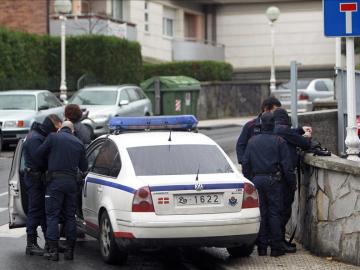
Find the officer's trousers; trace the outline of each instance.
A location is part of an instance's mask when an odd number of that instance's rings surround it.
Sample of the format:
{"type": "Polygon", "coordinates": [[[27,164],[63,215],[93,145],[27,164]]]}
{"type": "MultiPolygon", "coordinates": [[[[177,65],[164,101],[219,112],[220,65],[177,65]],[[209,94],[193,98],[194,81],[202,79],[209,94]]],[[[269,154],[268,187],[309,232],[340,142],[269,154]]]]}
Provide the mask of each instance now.
{"type": "Polygon", "coordinates": [[[25,173],[24,182],[26,187],[26,191],[28,198],[28,207],[27,218],[26,231],[28,235],[37,235],[37,226],[41,226],[43,232],[46,233],[45,203],[44,199],[45,193],[45,187],[43,183],[40,178],[36,178],[32,177],[25,173]]]}
{"type": "Polygon", "coordinates": [[[258,236],[257,243],[258,249],[266,249],[269,244],[273,250],[282,250],[282,229],[283,190],[283,186],[281,181],[271,179],[271,176],[256,176],[253,180],[253,182],[258,191],[259,198],[261,219],[260,228],[258,236]]]}
{"type": "Polygon", "coordinates": [[[286,182],[287,181],[283,181],[283,186],[284,202],[282,218],[283,218],[282,230],[283,240],[285,240],[286,225],[290,218],[291,218],[292,208],[292,204],[294,201],[295,191],[291,188],[289,186],[286,182]]]}
{"type": "Polygon", "coordinates": [[[72,241],[76,241],[76,221],[75,217],[76,209],[76,204],[77,186],[75,178],[67,178],[61,177],[52,179],[50,183],[47,185],[45,198],[46,218],[47,227],[46,236],[48,240],[55,241],[59,240],[59,232],[58,228],[59,220],[60,216],[63,215],[65,224],[65,235],[68,240],[72,241]]]}

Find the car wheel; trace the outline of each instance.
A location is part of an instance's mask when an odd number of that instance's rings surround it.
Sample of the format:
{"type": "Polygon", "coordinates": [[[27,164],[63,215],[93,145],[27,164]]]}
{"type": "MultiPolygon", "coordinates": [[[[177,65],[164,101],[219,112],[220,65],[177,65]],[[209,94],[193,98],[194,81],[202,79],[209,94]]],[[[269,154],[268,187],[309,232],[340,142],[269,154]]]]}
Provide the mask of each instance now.
{"type": "Polygon", "coordinates": [[[227,248],[228,253],[233,257],[237,258],[238,257],[246,257],[250,256],[254,249],[254,245],[249,245],[251,246],[245,245],[243,246],[237,247],[233,247],[227,248]]]}
{"type": "Polygon", "coordinates": [[[110,220],[108,215],[106,211],[101,215],[100,224],[100,234],[99,241],[101,254],[104,261],[105,262],[109,264],[115,264],[119,263],[122,264],[126,262],[128,253],[121,251],[120,251],[115,241],[114,235],[110,220]]]}

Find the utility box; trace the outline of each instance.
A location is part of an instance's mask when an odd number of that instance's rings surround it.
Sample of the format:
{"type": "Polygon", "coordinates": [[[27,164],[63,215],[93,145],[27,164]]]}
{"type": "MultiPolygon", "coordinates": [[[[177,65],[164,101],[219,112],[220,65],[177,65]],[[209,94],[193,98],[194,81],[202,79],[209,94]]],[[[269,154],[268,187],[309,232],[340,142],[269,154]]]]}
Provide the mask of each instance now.
{"type": "Polygon", "coordinates": [[[141,83],[141,88],[146,92],[154,107],[154,115],[170,115],[191,114],[196,116],[197,112],[197,103],[201,86],[199,81],[193,78],[185,76],[162,76],[158,77],[153,77],[141,83]]]}

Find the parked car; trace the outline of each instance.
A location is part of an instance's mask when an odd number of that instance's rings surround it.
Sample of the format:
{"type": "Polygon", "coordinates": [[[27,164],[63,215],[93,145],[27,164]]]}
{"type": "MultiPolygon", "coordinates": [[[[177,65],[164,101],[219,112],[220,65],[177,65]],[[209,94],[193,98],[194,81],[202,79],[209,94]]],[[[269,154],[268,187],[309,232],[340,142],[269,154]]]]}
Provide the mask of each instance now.
{"type": "MultiPolygon", "coordinates": [[[[334,84],[332,79],[324,78],[318,79],[300,79],[297,81],[298,95],[298,111],[301,112],[308,111],[312,111],[314,107],[314,102],[324,100],[334,100],[334,84]]],[[[290,110],[291,106],[291,85],[290,80],[289,82],[283,83],[278,86],[276,90],[272,91],[271,94],[272,95],[279,99],[285,109],[290,110]]]]}
{"type": "Polygon", "coordinates": [[[53,93],[46,90],[18,90],[14,91],[4,91],[0,92],[0,123],[2,131],[3,141],[3,147],[11,143],[16,143],[21,138],[25,137],[34,121],[42,122],[45,118],[47,116],[51,114],[58,114],[62,119],[64,109],[62,104],[53,93]]]}
{"type": "MultiPolygon", "coordinates": [[[[114,118],[109,125],[117,132],[102,136],[93,141],[86,150],[89,167],[82,194],[82,207],[84,220],[79,220],[79,226],[84,228],[86,233],[98,239],[103,260],[108,263],[125,262],[129,250],[143,247],[190,246],[225,247],[232,256],[249,256],[253,251],[260,224],[260,216],[258,195],[254,185],[243,176],[222,149],[210,138],[200,133],[187,131],[195,127],[196,119],[190,116],[174,116],[172,117],[141,117],[114,118]],[[150,131],[164,126],[167,130],[150,131]],[[134,132],[133,127],[144,130],[139,132],[134,132]],[[118,133],[129,128],[132,132],[118,133]]],[[[9,179],[9,228],[25,226],[27,203],[23,180],[24,161],[22,155],[22,139],[16,149],[9,179]]]]}
{"type": "Polygon", "coordinates": [[[110,118],[114,116],[148,116],[152,115],[152,106],[151,102],[145,94],[142,89],[134,85],[121,85],[119,86],[100,86],[83,88],[77,92],[69,99],[69,103],[78,104],[83,109],[89,111],[88,117],[82,121],[89,129],[92,135],[97,136],[108,133],[108,123],[110,118]]]}

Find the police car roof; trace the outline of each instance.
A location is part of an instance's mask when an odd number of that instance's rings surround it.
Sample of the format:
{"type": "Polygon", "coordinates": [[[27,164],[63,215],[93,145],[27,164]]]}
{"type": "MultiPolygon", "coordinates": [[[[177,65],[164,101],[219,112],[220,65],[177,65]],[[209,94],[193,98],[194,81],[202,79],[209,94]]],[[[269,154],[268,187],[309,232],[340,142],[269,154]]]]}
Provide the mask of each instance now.
{"type": "Polygon", "coordinates": [[[116,135],[112,135],[108,136],[118,145],[121,145],[127,147],[147,146],[154,145],[170,145],[193,144],[208,144],[215,145],[216,143],[211,139],[205,135],[200,133],[175,131],[171,132],[171,141],[169,141],[170,131],[152,131],[148,132],[135,132],[127,133],[116,135]]]}

